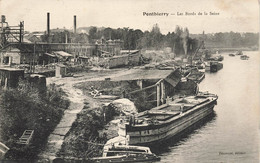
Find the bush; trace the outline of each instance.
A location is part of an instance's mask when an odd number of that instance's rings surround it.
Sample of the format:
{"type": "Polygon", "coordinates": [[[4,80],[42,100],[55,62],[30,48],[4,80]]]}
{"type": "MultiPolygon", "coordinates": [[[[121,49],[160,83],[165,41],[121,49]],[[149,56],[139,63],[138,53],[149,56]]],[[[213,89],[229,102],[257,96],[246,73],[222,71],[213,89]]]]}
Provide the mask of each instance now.
{"type": "Polygon", "coordinates": [[[110,107],[106,107],[102,108],[101,107],[89,109],[87,105],[86,104],[84,108],[77,116],[77,120],[73,123],[72,127],[67,135],[66,134],[65,140],[60,151],[59,152],[58,156],[61,156],[85,158],[87,157],[89,158],[94,157],[101,156],[102,152],[103,146],[102,144],[106,143],[107,139],[106,135],[99,135],[98,129],[99,130],[103,129],[105,124],[111,120],[112,120],[115,115],[117,115],[114,108],[110,107]],[[106,119],[104,119],[104,112],[106,116],[106,119]]]}

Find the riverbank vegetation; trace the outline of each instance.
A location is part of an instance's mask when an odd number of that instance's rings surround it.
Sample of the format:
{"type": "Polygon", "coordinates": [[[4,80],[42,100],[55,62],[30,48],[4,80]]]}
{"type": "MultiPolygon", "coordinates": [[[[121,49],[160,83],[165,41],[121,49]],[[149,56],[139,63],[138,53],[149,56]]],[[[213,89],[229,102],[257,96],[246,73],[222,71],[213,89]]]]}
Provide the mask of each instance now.
{"type": "Polygon", "coordinates": [[[0,141],[7,145],[10,149],[5,156],[7,160],[19,160],[21,159],[29,161],[37,159],[37,154],[43,149],[49,135],[53,130],[60,120],[63,114],[63,111],[68,108],[69,104],[69,99],[64,98],[65,94],[60,87],[59,89],[55,84],[48,86],[44,92],[39,92],[39,90],[30,85],[27,81],[20,81],[17,88],[1,89],[0,92],[0,141]],[[33,137],[28,145],[18,144],[17,142],[25,130],[34,130],[33,137]]]}

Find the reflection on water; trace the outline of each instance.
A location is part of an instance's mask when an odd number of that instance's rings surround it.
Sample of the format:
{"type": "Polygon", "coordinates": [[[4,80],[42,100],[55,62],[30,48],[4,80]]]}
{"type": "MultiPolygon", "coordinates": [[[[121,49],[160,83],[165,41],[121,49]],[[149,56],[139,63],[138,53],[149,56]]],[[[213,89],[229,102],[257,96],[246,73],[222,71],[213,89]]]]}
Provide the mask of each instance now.
{"type": "Polygon", "coordinates": [[[218,95],[218,103],[214,108],[216,114],[212,119],[207,121],[196,127],[190,132],[185,134],[177,139],[172,139],[155,151],[161,158],[161,162],[189,162],[200,162],[204,163],[213,162],[233,163],[238,162],[259,162],[259,141],[260,139],[258,126],[259,122],[259,103],[260,67],[260,54],[257,52],[242,52],[250,57],[249,60],[241,60],[239,56],[231,57],[226,53],[221,54],[224,58],[222,69],[216,73],[206,73],[206,77],[199,85],[201,91],[208,91],[218,95]]]}

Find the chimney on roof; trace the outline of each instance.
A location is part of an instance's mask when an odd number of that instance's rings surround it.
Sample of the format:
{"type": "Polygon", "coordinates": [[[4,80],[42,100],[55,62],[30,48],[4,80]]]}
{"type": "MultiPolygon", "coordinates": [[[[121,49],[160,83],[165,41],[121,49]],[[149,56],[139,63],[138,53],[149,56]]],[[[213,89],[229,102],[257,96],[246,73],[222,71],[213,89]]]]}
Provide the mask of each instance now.
{"type": "Polygon", "coordinates": [[[50,14],[51,13],[47,12],[47,34],[49,37],[50,33],[50,14]]]}
{"type": "Polygon", "coordinates": [[[74,15],[74,33],[76,33],[76,15],[74,15]]]}

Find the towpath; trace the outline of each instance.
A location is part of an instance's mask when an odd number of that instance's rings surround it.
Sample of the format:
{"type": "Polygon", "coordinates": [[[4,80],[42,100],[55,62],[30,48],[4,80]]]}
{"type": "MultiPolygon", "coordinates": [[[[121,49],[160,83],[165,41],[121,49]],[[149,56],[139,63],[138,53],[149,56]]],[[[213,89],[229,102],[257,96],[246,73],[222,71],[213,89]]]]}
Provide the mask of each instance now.
{"type": "Polygon", "coordinates": [[[84,98],[85,98],[81,90],[77,89],[73,87],[74,83],[74,82],[69,81],[65,81],[68,80],[66,78],[60,79],[51,78],[47,80],[48,84],[53,83],[58,84],[56,85],[61,85],[61,87],[68,96],[69,101],[70,99],[70,104],[69,108],[65,111],[63,116],[61,120],[54,130],[50,135],[48,138],[48,141],[45,149],[39,155],[40,158],[50,158],[50,159],[54,158],[56,154],[60,149],[63,142],[65,136],[70,129],[77,116],[78,113],[83,109],[84,105],[84,98]]]}

